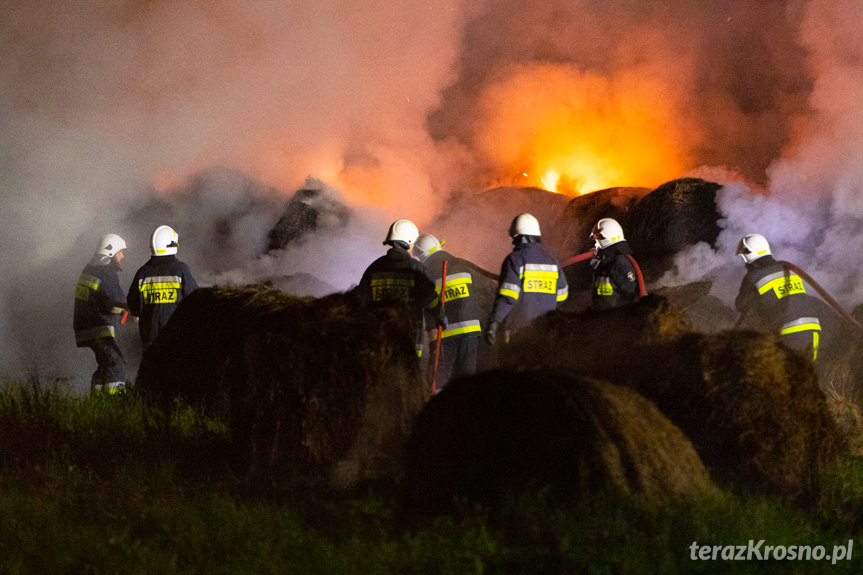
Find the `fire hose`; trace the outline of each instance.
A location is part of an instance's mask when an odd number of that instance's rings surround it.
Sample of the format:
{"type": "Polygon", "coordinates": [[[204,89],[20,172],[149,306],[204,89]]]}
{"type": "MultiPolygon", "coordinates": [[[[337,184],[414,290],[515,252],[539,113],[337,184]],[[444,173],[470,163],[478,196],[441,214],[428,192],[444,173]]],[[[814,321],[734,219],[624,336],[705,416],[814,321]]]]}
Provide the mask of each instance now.
{"type": "MultiPolygon", "coordinates": [[[[436,348],[432,384],[432,392],[433,394],[437,393],[437,387],[436,382],[441,349],[441,343],[443,328],[439,323],[437,333],[436,348]]],[[[444,259],[441,285],[440,300],[440,309],[439,313],[441,317],[445,317],[444,311],[447,268],[447,260],[444,259]]]]}
{"type": "MultiPolygon", "coordinates": [[[[847,321],[858,330],[859,335],[863,335],[863,326],[848,312],[817,282],[807,273],[793,263],[785,261],[778,262],[783,265],[786,269],[793,271],[814,288],[818,293],[837,313],[841,317],[847,321]]],[[[743,319],[745,310],[739,312],[732,329],[736,329],[743,319]]]]}
{"type": "MultiPolygon", "coordinates": [[[[647,294],[646,287],[641,269],[632,255],[627,254],[626,257],[634,267],[639,285],[639,297],[645,297],[647,294]]],[[[594,255],[594,251],[591,250],[567,259],[560,263],[560,269],[576,263],[589,259],[594,255]]]]}

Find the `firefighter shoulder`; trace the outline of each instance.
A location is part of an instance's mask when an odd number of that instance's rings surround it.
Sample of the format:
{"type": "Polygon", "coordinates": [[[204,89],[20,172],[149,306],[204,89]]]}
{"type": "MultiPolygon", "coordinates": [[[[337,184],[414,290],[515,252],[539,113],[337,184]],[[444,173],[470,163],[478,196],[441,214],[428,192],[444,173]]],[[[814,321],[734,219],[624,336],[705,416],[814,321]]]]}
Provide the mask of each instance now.
{"type": "Polygon", "coordinates": [[[430,305],[435,299],[434,284],[425,276],[422,264],[411,256],[410,251],[419,234],[416,226],[409,220],[401,219],[391,223],[383,244],[389,246],[386,254],[373,261],[365,271],[357,288],[360,297],[366,302],[399,301],[412,303],[421,308],[430,305]]]}
{"type": "Polygon", "coordinates": [[[142,342],[146,345],[151,344],[175,311],[180,302],[199,287],[188,266],[177,258],[179,238],[175,230],[168,225],[160,225],[152,233],[150,239],[151,258],[137,271],[126,296],[130,311],[135,316],[140,318],[139,329],[142,342]]]}
{"type": "Polygon", "coordinates": [[[590,260],[593,270],[591,306],[594,310],[610,309],[636,301],[639,296],[639,277],[629,244],[625,239],[621,225],[614,218],[602,218],[595,225],[590,236],[594,243],[594,257],[590,260]]]}
{"type": "Polygon", "coordinates": [[[555,257],[548,253],[541,243],[541,234],[539,222],[532,214],[525,213],[517,216],[510,225],[509,232],[514,248],[502,263],[497,292],[486,330],[486,339],[492,346],[496,343],[498,331],[502,325],[509,332],[515,331],[525,326],[537,317],[555,309],[559,302],[566,300],[568,293],[568,285],[555,257]]]}
{"type": "Polygon", "coordinates": [[[817,359],[821,329],[817,303],[807,292],[806,285],[790,264],[775,260],[770,245],[762,234],[748,234],[740,240],[737,250],[747,269],[735,301],[735,307],[742,318],[747,316],[763,323],[780,335],[788,346],[805,353],[813,360],[817,359]]]}
{"type": "MultiPolygon", "coordinates": [[[[413,255],[422,263],[427,277],[434,283],[436,296],[428,312],[429,324],[436,324],[442,328],[441,339],[457,337],[478,337],[482,330],[479,315],[479,309],[474,292],[472,269],[465,260],[458,258],[443,250],[441,242],[432,234],[421,234],[412,248],[413,255]],[[444,265],[446,261],[446,275],[444,275],[444,265]]],[[[433,342],[437,339],[437,330],[431,330],[428,335],[433,342]]]]}

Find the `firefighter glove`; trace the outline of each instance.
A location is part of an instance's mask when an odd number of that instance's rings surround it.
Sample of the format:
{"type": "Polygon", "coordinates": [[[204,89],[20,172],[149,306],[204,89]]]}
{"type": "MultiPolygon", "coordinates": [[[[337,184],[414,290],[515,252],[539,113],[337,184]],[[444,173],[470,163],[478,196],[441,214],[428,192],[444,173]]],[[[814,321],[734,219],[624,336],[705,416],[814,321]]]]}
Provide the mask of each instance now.
{"type": "Polygon", "coordinates": [[[491,321],[487,327],[485,333],[485,341],[491,345],[495,345],[496,341],[496,334],[500,324],[496,321],[491,321]]]}
{"type": "Polygon", "coordinates": [[[442,315],[437,318],[437,324],[440,328],[445,330],[448,326],[448,320],[446,316],[442,315]]]}

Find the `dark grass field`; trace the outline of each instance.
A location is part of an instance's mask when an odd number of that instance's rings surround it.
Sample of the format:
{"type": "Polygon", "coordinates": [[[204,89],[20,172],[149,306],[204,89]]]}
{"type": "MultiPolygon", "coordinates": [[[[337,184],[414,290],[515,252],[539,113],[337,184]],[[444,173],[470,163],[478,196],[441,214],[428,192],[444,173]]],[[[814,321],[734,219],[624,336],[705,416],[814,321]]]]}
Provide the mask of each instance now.
{"type": "Polygon", "coordinates": [[[6,381],[0,396],[0,573],[376,573],[859,573],[863,564],[863,463],[845,458],[828,475],[824,498],[815,506],[797,507],[781,499],[727,489],[696,500],[661,502],[600,494],[577,502],[562,500],[543,488],[531,489],[490,506],[458,501],[445,512],[415,511],[405,504],[399,477],[336,491],[309,469],[290,469],[264,484],[250,483],[233,472],[230,430],[224,425],[179,402],[167,411],[154,410],[135,397],[77,397],[34,381],[6,381]],[[692,560],[692,545],[740,546],[763,539],[764,546],[824,546],[827,553],[853,539],[851,559],[827,560],[732,560],[692,560]]]}

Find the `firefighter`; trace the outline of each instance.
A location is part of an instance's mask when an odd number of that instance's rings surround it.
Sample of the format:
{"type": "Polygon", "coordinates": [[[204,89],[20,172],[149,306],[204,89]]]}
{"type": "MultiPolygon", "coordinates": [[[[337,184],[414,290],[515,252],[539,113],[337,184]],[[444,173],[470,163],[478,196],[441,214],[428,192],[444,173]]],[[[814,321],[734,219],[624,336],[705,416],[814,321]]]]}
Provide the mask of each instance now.
{"type": "Polygon", "coordinates": [[[535,318],[555,309],[558,303],[566,300],[568,296],[568,285],[556,258],[547,252],[541,243],[541,234],[538,220],[528,212],[519,215],[512,221],[509,231],[514,246],[513,250],[505,259],[502,265],[497,293],[485,333],[485,340],[492,345],[496,344],[499,328],[504,325],[505,344],[513,332],[525,326],[535,318]]]}
{"type": "Polygon", "coordinates": [[[151,257],[136,273],[127,294],[127,302],[131,314],[139,318],[139,332],[143,344],[146,348],[156,339],[160,331],[168,321],[181,301],[195,290],[198,286],[188,266],[176,257],[178,249],[178,235],[174,229],[166,225],[160,225],[151,233],[150,246],[151,257]]]}
{"type": "MultiPolygon", "coordinates": [[[[423,234],[418,237],[411,253],[423,264],[426,276],[435,284],[435,289],[438,295],[433,304],[434,311],[440,304],[448,321],[445,329],[428,331],[430,344],[436,346],[439,331],[441,336],[437,371],[434,375],[436,392],[440,391],[450,379],[465,375],[471,375],[476,371],[478,346],[481,330],[478,305],[473,290],[471,268],[467,261],[454,257],[442,249],[442,245],[434,235],[423,234]],[[444,278],[444,262],[446,262],[446,274],[444,278]],[[444,282],[446,288],[441,292],[444,282]]],[[[427,325],[434,325],[435,316],[431,316],[427,325]]]]}
{"type": "Polygon", "coordinates": [[[616,220],[611,218],[601,218],[592,229],[591,237],[594,241],[594,255],[591,261],[593,273],[591,307],[595,310],[611,309],[637,301],[640,292],[636,264],[632,256],[632,251],[624,236],[622,228],[616,220]]]}
{"type": "MultiPolygon", "coordinates": [[[[390,302],[406,302],[414,313],[411,320],[416,327],[415,349],[418,357],[422,358],[423,340],[423,310],[433,305],[437,299],[434,284],[426,277],[422,264],[411,256],[410,251],[419,234],[416,225],[408,219],[399,219],[391,224],[383,244],[390,246],[386,254],[373,261],[365,271],[356,289],[359,296],[365,303],[390,302]]],[[[446,318],[438,314],[437,322],[446,328],[446,318]]]]}
{"type": "Polygon", "coordinates": [[[786,345],[802,352],[813,361],[817,359],[821,329],[821,323],[818,316],[818,303],[807,291],[803,281],[787,262],[775,261],[767,239],[762,234],[748,234],[741,239],[736,252],[743,260],[747,269],[735,301],[739,321],[750,316],[768,326],[770,330],[779,334],[786,345]]]}
{"type": "Polygon", "coordinates": [[[124,358],[115,338],[118,323],[127,307],[118,276],[125,255],[126,243],[118,234],[106,234],[100,239],[93,256],[81,273],[76,286],[73,325],[77,347],[89,347],[95,355],[97,367],[91,378],[91,392],[107,391],[110,395],[125,391],[126,369],[124,358]]]}

